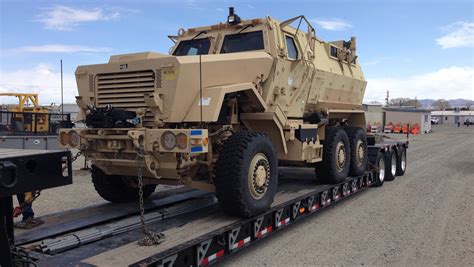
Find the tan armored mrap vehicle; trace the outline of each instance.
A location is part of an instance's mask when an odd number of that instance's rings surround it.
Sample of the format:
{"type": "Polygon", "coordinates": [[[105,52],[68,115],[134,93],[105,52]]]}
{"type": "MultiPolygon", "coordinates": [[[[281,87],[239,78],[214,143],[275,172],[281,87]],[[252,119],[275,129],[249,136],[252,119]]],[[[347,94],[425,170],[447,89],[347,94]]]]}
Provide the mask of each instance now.
{"type": "Polygon", "coordinates": [[[108,63],[77,67],[76,75],[79,94],[77,100],[88,127],[83,129],[63,129],[60,134],[60,142],[63,147],[81,149],[92,162],[92,179],[97,191],[104,199],[114,202],[133,201],[137,199],[138,188],[142,186],[144,197],[149,196],[158,184],[184,185],[216,192],[216,196],[224,210],[231,214],[247,217],[265,211],[272,203],[277,187],[279,166],[307,166],[315,168],[317,178],[326,183],[339,183],[349,175],[356,176],[365,173],[367,162],[367,141],[365,131],[365,117],[361,108],[366,82],[357,58],[355,37],[348,41],[325,42],[317,38],[314,29],[303,15],[281,22],[270,17],[242,21],[231,8],[227,23],[178,31],[178,35],[169,37],[175,42],[168,55],[150,52],[112,56],[108,63]]]}

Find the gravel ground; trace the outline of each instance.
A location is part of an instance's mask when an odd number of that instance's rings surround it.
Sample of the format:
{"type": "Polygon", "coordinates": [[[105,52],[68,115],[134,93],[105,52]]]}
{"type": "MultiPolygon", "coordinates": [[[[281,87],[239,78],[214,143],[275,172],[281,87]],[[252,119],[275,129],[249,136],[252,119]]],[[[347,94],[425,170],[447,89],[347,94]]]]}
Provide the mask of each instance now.
{"type": "MultiPolygon", "coordinates": [[[[474,127],[467,128],[457,128],[440,125],[435,125],[433,134],[411,136],[408,154],[408,168],[405,176],[397,178],[394,182],[386,182],[383,187],[368,190],[340,204],[328,209],[266,239],[225,260],[222,265],[235,266],[353,265],[421,265],[425,266],[438,265],[463,266],[474,265],[474,185],[474,127]]],[[[84,165],[79,159],[74,165],[74,184],[44,191],[34,206],[36,214],[41,215],[85,206],[103,201],[95,192],[91,183],[89,171],[77,170],[84,165]]],[[[400,135],[391,135],[395,138],[404,138],[400,135]]]]}

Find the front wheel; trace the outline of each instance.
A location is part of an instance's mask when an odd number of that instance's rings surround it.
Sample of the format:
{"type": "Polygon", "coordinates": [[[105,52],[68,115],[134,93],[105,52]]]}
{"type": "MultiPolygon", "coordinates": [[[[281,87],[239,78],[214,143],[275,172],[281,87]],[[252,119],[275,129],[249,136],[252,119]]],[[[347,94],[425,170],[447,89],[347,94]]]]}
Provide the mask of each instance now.
{"type": "Polygon", "coordinates": [[[266,211],[272,204],[277,187],[278,179],[278,163],[275,149],[272,143],[268,137],[259,133],[239,132],[230,137],[225,143],[224,147],[221,151],[216,166],[216,176],[214,180],[216,191],[216,195],[224,212],[246,218],[266,211]]]}
{"type": "MultiPolygon", "coordinates": [[[[138,202],[138,188],[130,185],[123,179],[133,179],[133,178],[116,175],[108,175],[94,165],[92,165],[91,171],[92,181],[97,192],[102,198],[110,202],[115,203],[138,202]]],[[[156,185],[152,184],[143,186],[143,196],[144,200],[150,197],[153,192],[155,191],[156,185]]]]}

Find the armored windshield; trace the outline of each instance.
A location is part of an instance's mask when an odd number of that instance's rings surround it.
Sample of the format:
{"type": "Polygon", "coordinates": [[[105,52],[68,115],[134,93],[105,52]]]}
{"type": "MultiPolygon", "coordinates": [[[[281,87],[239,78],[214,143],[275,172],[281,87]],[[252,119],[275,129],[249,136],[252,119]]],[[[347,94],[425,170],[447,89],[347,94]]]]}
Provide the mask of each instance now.
{"type": "Polygon", "coordinates": [[[181,41],[178,45],[173,54],[173,55],[177,56],[196,55],[208,54],[210,46],[210,42],[208,38],[200,38],[202,39],[187,40],[181,41]]]}
{"type": "Polygon", "coordinates": [[[256,50],[260,50],[264,49],[263,31],[255,31],[253,32],[242,33],[226,35],[221,49],[221,53],[229,53],[249,51],[256,50]]]}

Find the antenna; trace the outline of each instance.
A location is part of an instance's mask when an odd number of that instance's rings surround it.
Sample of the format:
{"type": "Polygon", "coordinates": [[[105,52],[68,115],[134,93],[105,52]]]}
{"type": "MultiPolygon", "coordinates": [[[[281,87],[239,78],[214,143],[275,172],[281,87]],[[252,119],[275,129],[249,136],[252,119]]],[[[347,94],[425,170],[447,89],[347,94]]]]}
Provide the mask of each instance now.
{"type": "Polygon", "coordinates": [[[61,115],[61,120],[63,120],[64,111],[64,107],[63,96],[64,95],[63,90],[63,68],[62,59],[60,59],[61,78],[61,113],[62,117],[61,115]]]}
{"type": "Polygon", "coordinates": [[[203,111],[203,107],[202,90],[202,56],[200,50],[199,52],[199,84],[200,94],[200,98],[198,103],[200,104],[200,128],[202,128],[203,120],[203,115],[202,117],[203,111]]]}

